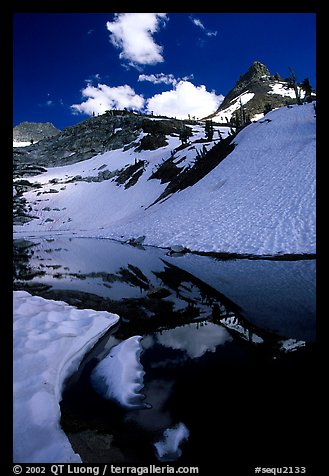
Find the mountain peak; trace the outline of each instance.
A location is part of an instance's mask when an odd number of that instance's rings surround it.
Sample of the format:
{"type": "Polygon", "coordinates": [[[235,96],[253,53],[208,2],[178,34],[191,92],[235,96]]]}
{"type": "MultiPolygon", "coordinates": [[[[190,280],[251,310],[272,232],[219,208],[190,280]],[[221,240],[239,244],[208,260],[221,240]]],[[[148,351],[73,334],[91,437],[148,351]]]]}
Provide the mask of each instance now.
{"type": "Polygon", "coordinates": [[[252,65],[249,68],[245,76],[249,76],[251,80],[251,78],[259,79],[259,78],[270,75],[270,72],[266,66],[262,63],[258,61],[254,61],[252,65]]]}
{"type": "Polygon", "coordinates": [[[260,62],[258,61],[254,61],[245,74],[241,75],[235,86],[235,90],[241,89],[247,85],[249,83],[262,80],[267,79],[270,77],[270,72],[266,66],[260,62]]]}
{"type": "Polygon", "coordinates": [[[224,100],[216,111],[205,119],[213,118],[221,123],[230,122],[235,116],[243,103],[244,114],[251,120],[256,120],[263,116],[266,111],[286,105],[296,103],[296,92],[290,83],[286,80],[282,80],[277,72],[273,76],[267,67],[259,61],[254,61],[245,73],[241,75],[233,88],[229,91],[224,100]]]}

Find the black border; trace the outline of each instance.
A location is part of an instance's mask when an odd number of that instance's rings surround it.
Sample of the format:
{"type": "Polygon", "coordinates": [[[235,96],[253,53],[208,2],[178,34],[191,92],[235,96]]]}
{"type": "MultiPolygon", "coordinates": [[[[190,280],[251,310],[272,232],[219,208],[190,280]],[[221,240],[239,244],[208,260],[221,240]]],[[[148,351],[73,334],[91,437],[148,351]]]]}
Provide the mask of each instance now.
{"type": "MultiPolygon", "coordinates": [[[[12,384],[12,277],[12,173],[13,83],[13,16],[17,13],[106,13],[103,2],[93,1],[91,12],[86,3],[72,6],[44,3],[40,6],[34,2],[13,1],[11,5],[3,6],[0,13],[0,26],[1,44],[4,49],[4,66],[0,75],[0,84],[5,106],[2,110],[4,119],[1,124],[2,142],[2,171],[1,198],[3,227],[1,231],[3,275],[2,287],[4,302],[1,319],[0,344],[2,369],[2,409],[3,415],[1,428],[2,436],[1,466],[9,469],[8,474],[12,474],[13,451],[12,446],[12,403],[13,399],[12,384]]],[[[275,2],[230,2],[203,2],[199,5],[188,2],[179,2],[179,11],[177,2],[167,2],[158,9],[156,4],[148,5],[143,2],[144,11],[163,9],[172,13],[184,13],[191,10],[202,13],[315,13],[317,17],[317,128],[317,286],[317,308],[322,309],[320,289],[324,285],[321,279],[324,269],[322,258],[324,253],[323,234],[323,223],[321,219],[321,207],[324,202],[323,187],[321,181],[325,175],[321,173],[321,167],[327,159],[321,151],[321,140],[322,114],[322,86],[325,82],[325,72],[321,71],[322,64],[320,56],[321,42],[320,38],[326,17],[324,9],[314,2],[298,1],[275,2]],[[202,9],[193,10],[202,5],[202,9]]],[[[312,408],[303,408],[302,411],[313,411],[320,431],[324,405],[324,369],[319,368],[316,388],[304,390],[310,392],[310,402],[312,408]]],[[[322,333],[320,319],[317,319],[317,362],[320,367],[319,349],[322,349],[322,333]]],[[[314,449],[314,467],[307,472],[306,476],[322,474],[316,473],[315,466],[320,466],[320,450],[314,449]]],[[[315,446],[319,446],[323,436],[310,433],[309,437],[315,446]]],[[[238,474],[242,476],[252,474],[252,467],[248,461],[249,471],[245,465],[245,472],[238,474]]],[[[117,9],[122,11],[123,4],[117,9]]]]}

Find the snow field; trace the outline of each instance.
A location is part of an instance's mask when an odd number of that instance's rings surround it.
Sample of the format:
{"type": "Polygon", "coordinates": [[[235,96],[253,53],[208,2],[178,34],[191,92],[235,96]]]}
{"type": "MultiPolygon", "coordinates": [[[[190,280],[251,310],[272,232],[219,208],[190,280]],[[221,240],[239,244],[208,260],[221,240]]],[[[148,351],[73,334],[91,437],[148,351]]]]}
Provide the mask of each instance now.
{"type": "Polygon", "coordinates": [[[283,108],[270,112],[266,117],[270,122],[261,120],[246,127],[235,139],[236,149],[205,177],[193,186],[175,194],[167,200],[148,209],[146,213],[139,213],[137,219],[127,219],[126,224],[120,223],[108,236],[113,237],[146,236],[145,243],[156,246],[169,247],[173,244],[179,244],[195,251],[207,251],[241,253],[260,255],[268,255],[282,253],[315,253],[315,217],[316,202],[315,184],[315,125],[313,104],[289,108],[283,108]]]}
{"type": "Polygon", "coordinates": [[[24,291],[14,291],[14,354],[13,358],[14,370],[13,378],[14,406],[13,410],[14,420],[14,463],[82,462],[79,455],[75,454],[65,434],[60,427],[60,409],[59,404],[64,381],[77,370],[83,357],[106,331],[118,321],[119,316],[103,311],[79,310],[61,301],[54,301],[31,295],[24,291]]]}

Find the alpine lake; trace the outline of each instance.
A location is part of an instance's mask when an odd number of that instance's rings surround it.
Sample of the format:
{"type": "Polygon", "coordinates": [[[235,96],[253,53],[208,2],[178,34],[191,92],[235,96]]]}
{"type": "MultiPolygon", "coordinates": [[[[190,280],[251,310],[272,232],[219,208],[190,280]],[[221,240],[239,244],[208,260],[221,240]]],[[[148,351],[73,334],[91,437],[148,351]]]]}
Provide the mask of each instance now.
{"type": "Polygon", "coordinates": [[[316,259],[281,259],[223,258],[130,244],[104,239],[56,236],[49,238],[14,239],[14,290],[23,290],[50,299],[62,300],[79,308],[105,310],[119,315],[120,319],[85,357],[78,370],[64,385],[61,404],[61,424],[75,451],[79,453],[84,463],[109,463],[121,465],[164,465],[198,467],[201,474],[203,468],[214,467],[212,474],[254,474],[254,466],[306,466],[312,462],[310,435],[315,431],[314,411],[316,400],[313,390],[316,384],[315,338],[316,334],[316,259]],[[114,401],[103,399],[91,386],[90,375],[95,366],[115,345],[134,335],[142,336],[140,361],[145,372],[142,392],[148,405],[144,408],[124,409],[114,401]],[[181,421],[188,428],[189,438],[181,444],[181,456],[174,461],[159,462],[153,447],[164,431],[181,421]]]}

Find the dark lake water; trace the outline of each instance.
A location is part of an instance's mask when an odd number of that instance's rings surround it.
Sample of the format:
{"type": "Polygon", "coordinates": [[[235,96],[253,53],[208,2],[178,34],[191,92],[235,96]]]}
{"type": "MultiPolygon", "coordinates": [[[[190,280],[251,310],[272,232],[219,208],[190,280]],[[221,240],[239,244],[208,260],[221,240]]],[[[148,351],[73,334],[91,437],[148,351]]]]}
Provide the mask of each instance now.
{"type": "Polygon", "coordinates": [[[181,456],[169,464],[225,468],[225,474],[236,474],[241,467],[245,474],[253,474],[253,466],[290,465],[301,466],[311,462],[311,442],[308,435],[314,419],[312,391],[315,371],[314,353],[316,301],[315,290],[315,260],[284,261],[239,259],[223,260],[190,254],[171,254],[162,249],[135,247],[109,240],[57,237],[49,239],[31,239],[29,243],[17,240],[14,247],[15,271],[14,288],[21,289],[53,299],[61,299],[78,307],[109,310],[120,315],[120,322],[95,348],[86,358],[77,375],[72,378],[63,394],[62,411],[62,426],[85,462],[108,462],[145,465],[159,463],[153,447],[165,430],[181,422],[188,428],[189,438],[181,444],[181,456]],[[143,392],[149,408],[128,410],[111,401],[103,399],[90,384],[90,374],[97,363],[115,346],[135,334],[142,336],[140,362],[145,373],[143,392]]]}

